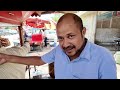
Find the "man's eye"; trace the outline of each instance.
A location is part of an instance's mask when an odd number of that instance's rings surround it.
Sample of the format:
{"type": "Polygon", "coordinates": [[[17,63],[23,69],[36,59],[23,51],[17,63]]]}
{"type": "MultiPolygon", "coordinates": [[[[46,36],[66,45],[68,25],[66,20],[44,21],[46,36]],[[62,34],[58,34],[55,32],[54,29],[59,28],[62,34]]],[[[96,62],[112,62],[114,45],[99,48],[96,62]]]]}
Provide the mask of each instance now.
{"type": "Polygon", "coordinates": [[[69,35],[68,38],[70,38],[70,39],[74,37],[76,35],[69,35]]]}
{"type": "Polygon", "coordinates": [[[63,38],[62,37],[58,37],[58,40],[62,40],[63,38]]]}

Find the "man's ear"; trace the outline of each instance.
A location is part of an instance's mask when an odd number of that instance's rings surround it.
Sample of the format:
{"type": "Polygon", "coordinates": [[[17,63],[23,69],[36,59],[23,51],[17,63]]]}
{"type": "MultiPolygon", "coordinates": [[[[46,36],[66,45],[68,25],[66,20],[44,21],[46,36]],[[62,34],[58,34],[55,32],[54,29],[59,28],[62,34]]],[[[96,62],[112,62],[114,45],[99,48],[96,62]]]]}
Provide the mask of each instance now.
{"type": "Polygon", "coordinates": [[[84,27],[83,26],[82,35],[85,36],[86,32],[86,28],[84,27]]]}

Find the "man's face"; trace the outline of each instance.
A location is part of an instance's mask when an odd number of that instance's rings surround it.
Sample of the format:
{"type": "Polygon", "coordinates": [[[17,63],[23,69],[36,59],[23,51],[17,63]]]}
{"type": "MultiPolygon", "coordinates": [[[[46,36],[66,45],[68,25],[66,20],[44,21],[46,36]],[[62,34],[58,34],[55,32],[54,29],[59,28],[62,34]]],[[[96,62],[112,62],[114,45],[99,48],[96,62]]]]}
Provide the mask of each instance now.
{"type": "Polygon", "coordinates": [[[64,52],[71,58],[77,58],[78,57],[80,53],[79,52],[80,49],[83,44],[84,40],[84,33],[85,35],[84,30],[81,32],[79,27],[77,27],[77,26],[73,21],[68,19],[68,20],[60,22],[57,27],[57,34],[59,42],[60,45],[64,52]]]}

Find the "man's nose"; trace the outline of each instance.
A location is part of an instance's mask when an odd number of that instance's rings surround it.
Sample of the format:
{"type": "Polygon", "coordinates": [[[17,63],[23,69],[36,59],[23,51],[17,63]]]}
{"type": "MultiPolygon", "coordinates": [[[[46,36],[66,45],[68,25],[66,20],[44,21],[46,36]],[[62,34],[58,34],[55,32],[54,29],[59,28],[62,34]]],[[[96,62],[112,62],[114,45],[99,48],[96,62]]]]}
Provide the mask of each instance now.
{"type": "Polygon", "coordinates": [[[63,47],[65,47],[65,48],[69,46],[69,40],[65,39],[63,41],[63,47]]]}

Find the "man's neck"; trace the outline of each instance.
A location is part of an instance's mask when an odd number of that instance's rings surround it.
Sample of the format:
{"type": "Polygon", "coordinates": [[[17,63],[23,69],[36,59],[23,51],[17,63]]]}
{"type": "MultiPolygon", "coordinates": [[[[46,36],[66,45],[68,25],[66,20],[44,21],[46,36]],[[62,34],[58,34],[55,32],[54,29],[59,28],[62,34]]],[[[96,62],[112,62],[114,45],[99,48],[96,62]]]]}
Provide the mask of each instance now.
{"type": "Polygon", "coordinates": [[[80,55],[81,53],[85,47],[87,42],[87,39],[85,38],[82,46],[79,51],[80,51],[80,55]]]}

